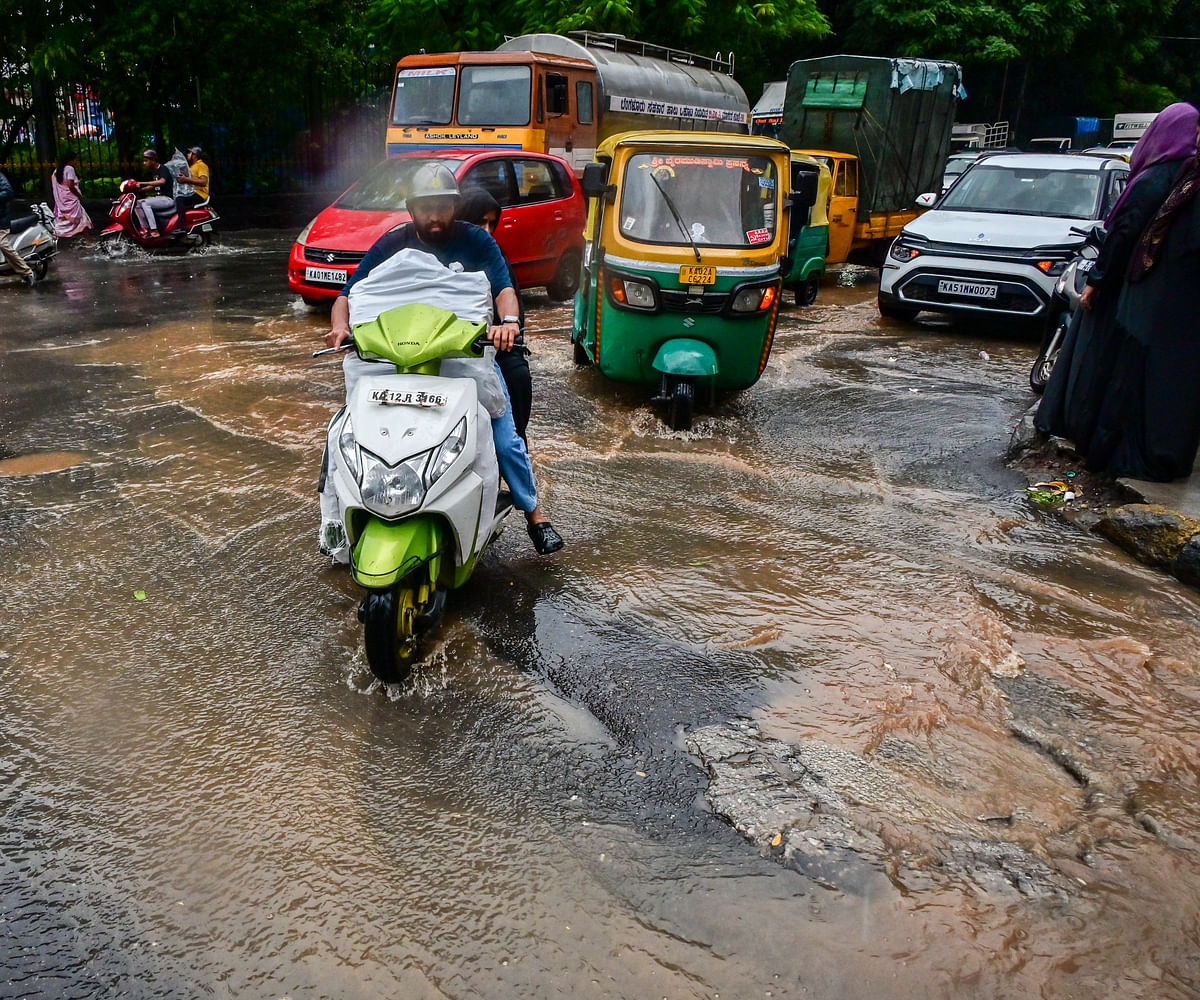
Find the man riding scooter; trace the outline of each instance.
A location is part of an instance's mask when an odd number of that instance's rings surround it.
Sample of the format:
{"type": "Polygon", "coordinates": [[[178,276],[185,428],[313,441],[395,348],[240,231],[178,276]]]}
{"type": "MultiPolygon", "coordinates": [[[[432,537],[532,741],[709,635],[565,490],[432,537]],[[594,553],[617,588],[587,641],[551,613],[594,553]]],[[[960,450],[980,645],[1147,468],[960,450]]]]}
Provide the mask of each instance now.
{"type": "MultiPolygon", "coordinates": [[[[428,163],[415,172],[406,204],[414,221],[384,235],[372,246],[332,306],[330,331],[324,339],[329,348],[338,348],[350,335],[349,291],[375,267],[403,249],[416,249],[435,257],[441,264],[457,271],[485,271],[502,322],[489,328],[489,337],[498,349],[510,349],[520,331],[518,301],[509,279],[509,271],[498,245],[484,230],[453,219],[460,195],[454,174],[442,163],[428,163]]],[[[516,432],[510,405],[502,416],[492,421],[497,458],[501,471],[512,492],[514,505],[526,514],[528,532],[538,553],[544,555],[558,551],[565,543],[539,506],[532,467],[523,442],[516,432]]],[[[347,374],[357,359],[347,358],[347,374]]]]}
{"type": "Polygon", "coordinates": [[[152,192],[148,197],[139,198],[136,208],[145,223],[148,238],[157,239],[161,236],[155,212],[163,213],[175,210],[174,190],[175,186],[175,177],[167,167],[160,163],[157,152],[149,147],[143,154],[143,167],[153,173],[151,180],[135,182],[139,192],[152,192]]]}

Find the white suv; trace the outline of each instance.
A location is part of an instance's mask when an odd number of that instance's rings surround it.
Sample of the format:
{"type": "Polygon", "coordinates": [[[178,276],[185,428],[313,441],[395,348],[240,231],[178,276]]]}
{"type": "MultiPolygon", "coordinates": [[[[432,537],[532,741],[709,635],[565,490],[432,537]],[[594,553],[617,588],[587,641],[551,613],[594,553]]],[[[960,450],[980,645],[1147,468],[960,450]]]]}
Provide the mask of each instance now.
{"type": "Polygon", "coordinates": [[[909,320],[922,310],[1049,321],[1049,304],[1055,282],[1085,238],[1074,229],[1084,229],[1105,217],[1128,179],[1127,162],[1067,154],[1015,154],[984,156],[971,165],[930,210],[905,226],[888,251],[882,270],[878,300],[880,314],[886,317],[909,320]]]}

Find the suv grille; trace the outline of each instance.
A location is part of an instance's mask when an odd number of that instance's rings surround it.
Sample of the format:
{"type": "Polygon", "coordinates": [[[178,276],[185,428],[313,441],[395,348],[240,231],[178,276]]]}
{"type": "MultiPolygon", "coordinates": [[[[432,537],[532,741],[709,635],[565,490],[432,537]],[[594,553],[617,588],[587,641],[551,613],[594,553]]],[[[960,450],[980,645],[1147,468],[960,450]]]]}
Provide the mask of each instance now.
{"type": "Polygon", "coordinates": [[[948,270],[936,273],[922,272],[911,275],[897,287],[904,300],[951,307],[964,307],[1032,316],[1040,312],[1047,300],[1043,293],[1020,281],[991,278],[968,272],[953,272],[948,270]],[[993,298],[976,297],[941,292],[938,285],[940,280],[953,280],[976,284],[997,285],[997,295],[993,298]]]}

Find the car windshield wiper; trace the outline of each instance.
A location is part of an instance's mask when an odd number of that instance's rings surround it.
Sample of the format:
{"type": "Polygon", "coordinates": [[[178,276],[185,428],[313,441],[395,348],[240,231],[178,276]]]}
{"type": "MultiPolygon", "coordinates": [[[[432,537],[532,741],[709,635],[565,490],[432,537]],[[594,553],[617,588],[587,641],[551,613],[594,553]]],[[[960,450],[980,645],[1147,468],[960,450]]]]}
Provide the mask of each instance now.
{"type": "Polygon", "coordinates": [[[652,171],[650,177],[662,195],[673,217],[681,232],[689,242],[694,252],[697,262],[701,261],[702,257],[697,244],[686,226],[681,215],[670,196],[652,171]]]}

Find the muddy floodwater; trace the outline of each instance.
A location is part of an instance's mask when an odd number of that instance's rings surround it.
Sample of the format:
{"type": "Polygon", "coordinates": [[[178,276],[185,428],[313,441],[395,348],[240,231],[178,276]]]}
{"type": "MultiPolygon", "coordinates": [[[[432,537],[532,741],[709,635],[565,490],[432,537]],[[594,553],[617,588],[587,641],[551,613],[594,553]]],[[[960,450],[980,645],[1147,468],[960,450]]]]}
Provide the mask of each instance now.
{"type": "Polygon", "coordinates": [[[692,433],[670,433],[640,387],[616,385],[570,360],[570,309],[528,292],[535,399],[529,436],[547,511],[568,541],[564,552],[543,560],[515,522],[449,608],[410,682],[391,689],[373,683],[360,648],[356,587],[316,551],[316,486],[325,424],[341,400],[340,366],[310,357],[329,321],[286,293],[288,232],[232,233],[206,257],[105,261],[68,247],[36,290],[0,283],[0,997],[518,998],[1179,998],[1200,996],[1200,602],[1195,592],[1031,506],[1001,457],[1012,426],[1032,400],[1025,380],[1037,345],[1023,333],[878,319],[871,273],[828,278],[814,308],[785,307],[767,372],[756,387],[701,410],[692,433]]]}

